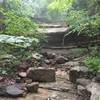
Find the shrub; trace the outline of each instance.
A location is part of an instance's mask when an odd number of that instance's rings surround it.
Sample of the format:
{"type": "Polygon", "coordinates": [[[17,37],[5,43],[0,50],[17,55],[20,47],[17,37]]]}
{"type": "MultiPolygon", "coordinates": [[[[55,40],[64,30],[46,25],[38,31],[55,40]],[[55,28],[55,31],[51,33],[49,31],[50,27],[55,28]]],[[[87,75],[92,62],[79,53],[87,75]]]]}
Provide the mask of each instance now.
{"type": "Polygon", "coordinates": [[[90,54],[86,57],[84,61],[83,61],[85,64],[86,65],[91,69],[95,71],[100,70],[100,51],[98,51],[98,48],[100,47],[94,47],[96,48],[92,48],[90,54]]]}
{"type": "Polygon", "coordinates": [[[100,57],[94,57],[88,56],[90,57],[87,57],[84,61],[85,64],[91,69],[95,71],[100,70],[100,57]]]}
{"type": "Polygon", "coordinates": [[[69,12],[66,18],[66,22],[69,27],[69,31],[70,30],[68,34],[64,35],[66,36],[72,33],[77,33],[79,36],[81,34],[92,37],[98,35],[100,30],[100,26],[99,28],[100,24],[100,16],[98,15],[93,16],[89,16],[87,11],[82,10],[76,11],[78,10],[73,10],[69,12]]]}
{"type": "Polygon", "coordinates": [[[36,28],[37,28],[35,23],[34,23],[28,18],[20,16],[15,15],[15,13],[10,11],[9,12],[5,12],[4,14],[5,18],[4,21],[5,27],[4,32],[5,34],[18,35],[22,35],[27,36],[31,34],[31,35],[34,34],[35,34],[35,32],[36,28]]]}

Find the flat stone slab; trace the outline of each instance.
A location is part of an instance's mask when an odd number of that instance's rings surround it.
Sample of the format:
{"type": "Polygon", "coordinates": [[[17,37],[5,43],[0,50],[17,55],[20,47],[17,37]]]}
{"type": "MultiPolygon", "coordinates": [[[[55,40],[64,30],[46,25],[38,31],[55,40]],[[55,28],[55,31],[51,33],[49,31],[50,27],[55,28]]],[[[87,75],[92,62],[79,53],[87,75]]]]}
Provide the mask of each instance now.
{"type": "Polygon", "coordinates": [[[38,32],[43,33],[51,34],[52,33],[63,33],[67,32],[68,29],[64,27],[60,28],[40,28],[39,27],[38,32]]]}
{"type": "Polygon", "coordinates": [[[41,27],[44,28],[42,27],[47,28],[59,28],[64,27],[62,25],[58,24],[53,24],[41,23],[43,24],[39,24],[40,29],[41,27]]]}
{"type": "Polygon", "coordinates": [[[56,77],[55,70],[50,68],[45,69],[47,68],[30,68],[27,73],[27,77],[32,79],[33,81],[38,82],[53,82],[57,79],[54,78],[56,77]]]}
{"type": "Polygon", "coordinates": [[[9,96],[14,97],[19,97],[23,96],[24,92],[25,91],[20,89],[15,85],[11,85],[6,87],[6,92],[9,96]]]}
{"type": "MultiPolygon", "coordinates": [[[[4,85],[0,85],[0,96],[5,97],[12,97],[16,98],[19,97],[23,97],[25,92],[24,87],[25,89],[25,85],[21,84],[18,84],[8,85],[4,83],[4,85]]],[[[1,99],[0,98],[0,100],[1,100],[1,99]]]]}

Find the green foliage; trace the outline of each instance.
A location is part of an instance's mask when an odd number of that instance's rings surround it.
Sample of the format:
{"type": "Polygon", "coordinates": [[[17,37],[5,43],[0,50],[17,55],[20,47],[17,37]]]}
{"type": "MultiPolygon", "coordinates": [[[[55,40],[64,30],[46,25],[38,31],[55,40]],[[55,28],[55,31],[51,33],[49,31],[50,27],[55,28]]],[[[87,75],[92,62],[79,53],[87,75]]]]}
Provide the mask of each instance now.
{"type": "Polygon", "coordinates": [[[9,12],[9,10],[15,13],[16,15],[28,17],[32,16],[32,11],[33,13],[32,8],[32,4],[31,6],[32,3],[28,1],[22,0],[6,0],[5,2],[6,10],[8,10],[9,12]],[[26,2],[27,2],[27,3],[26,4],[26,2]]]}
{"type": "Polygon", "coordinates": [[[73,5],[74,9],[80,10],[84,9],[89,12],[90,15],[95,15],[93,14],[99,13],[100,9],[99,5],[98,4],[98,0],[75,0],[75,3],[73,5]]]}
{"type": "Polygon", "coordinates": [[[32,38],[21,36],[14,36],[4,35],[0,35],[0,43],[5,44],[11,45],[17,47],[26,48],[31,46],[32,44],[34,46],[38,44],[39,42],[40,41],[36,38],[32,38]]]}
{"type": "Polygon", "coordinates": [[[91,69],[95,71],[96,71],[100,70],[100,51],[98,51],[98,48],[100,47],[94,47],[96,48],[92,48],[90,54],[86,57],[84,61],[83,61],[85,64],[86,65],[91,69]]]}
{"type": "Polygon", "coordinates": [[[85,65],[86,65],[91,69],[95,71],[100,70],[100,57],[87,57],[84,61],[85,65]]]}
{"type": "Polygon", "coordinates": [[[70,10],[66,18],[66,22],[69,27],[70,31],[69,33],[64,36],[66,36],[72,33],[77,33],[79,36],[81,34],[86,35],[91,37],[95,36],[99,34],[100,29],[99,25],[100,27],[100,16],[98,15],[93,16],[89,16],[87,11],[81,10],[76,11],[78,10],[72,10],[71,12],[70,10]]]}
{"type": "Polygon", "coordinates": [[[4,14],[5,16],[4,23],[5,21],[4,25],[5,23],[5,28],[4,33],[14,35],[22,35],[26,36],[31,35],[35,33],[36,25],[36,24],[32,22],[29,18],[15,15],[16,14],[11,11],[8,12],[5,12],[4,14]]]}
{"type": "Polygon", "coordinates": [[[3,75],[10,74],[12,71],[17,70],[15,69],[19,66],[20,62],[17,58],[11,55],[5,54],[6,55],[1,55],[0,58],[0,75],[1,75],[5,74],[3,75]]]}
{"type": "Polygon", "coordinates": [[[39,41],[37,39],[33,38],[18,37],[12,36],[8,36],[4,35],[6,36],[3,35],[1,40],[0,41],[0,55],[10,54],[14,56],[20,60],[24,58],[26,58],[31,55],[32,55],[33,52],[38,50],[39,48],[39,41]]]}
{"type": "Polygon", "coordinates": [[[33,22],[32,20],[27,17],[21,16],[16,15],[14,12],[10,11],[6,11],[3,9],[2,8],[0,12],[3,13],[1,14],[5,16],[5,18],[1,20],[5,27],[4,30],[1,31],[1,33],[11,35],[20,36],[24,36],[33,37],[39,39],[42,43],[46,38],[44,37],[46,37],[44,33],[41,33],[37,32],[38,25],[33,22]]]}
{"type": "Polygon", "coordinates": [[[55,11],[63,12],[67,10],[71,7],[74,0],[55,0],[50,4],[49,4],[48,8],[52,10],[57,10],[55,11]]]}

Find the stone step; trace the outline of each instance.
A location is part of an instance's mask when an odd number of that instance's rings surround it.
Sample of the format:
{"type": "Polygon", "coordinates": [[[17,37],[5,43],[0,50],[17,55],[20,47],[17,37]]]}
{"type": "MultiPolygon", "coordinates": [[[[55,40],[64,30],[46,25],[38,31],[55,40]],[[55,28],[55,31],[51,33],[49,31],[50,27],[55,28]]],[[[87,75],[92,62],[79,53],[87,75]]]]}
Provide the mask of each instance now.
{"type": "Polygon", "coordinates": [[[50,23],[52,24],[43,23],[41,24],[39,24],[39,28],[58,28],[65,27],[63,24],[63,26],[60,24],[54,24],[50,23]]]}
{"type": "MultiPolygon", "coordinates": [[[[69,31],[67,27],[59,25],[53,24],[55,25],[51,24],[40,24],[40,29],[39,27],[38,32],[47,34],[47,42],[43,44],[45,48],[46,47],[47,47],[51,46],[49,47],[55,46],[69,46],[67,45],[72,44],[81,46],[84,45],[82,46],[86,45],[85,46],[89,44],[91,40],[92,41],[96,40],[96,37],[92,38],[82,35],[78,36],[76,32],[76,34],[71,34],[67,36],[64,38],[64,35],[68,33],[68,31],[69,31]],[[81,40],[81,44],[80,42],[81,40]]],[[[93,44],[97,44],[95,43],[90,43],[93,44]]]]}
{"type": "Polygon", "coordinates": [[[51,34],[50,35],[52,34],[65,33],[68,31],[68,28],[64,27],[59,27],[61,28],[38,28],[38,30],[37,31],[41,33],[51,34]]]}

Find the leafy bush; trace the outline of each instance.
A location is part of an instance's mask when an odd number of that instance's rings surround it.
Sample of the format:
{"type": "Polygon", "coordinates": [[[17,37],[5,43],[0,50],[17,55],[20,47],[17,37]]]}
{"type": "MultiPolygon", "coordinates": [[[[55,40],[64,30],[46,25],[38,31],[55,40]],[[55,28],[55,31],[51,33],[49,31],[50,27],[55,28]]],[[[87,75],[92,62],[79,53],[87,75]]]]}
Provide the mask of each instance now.
{"type": "Polygon", "coordinates": [[[27,38],[23,36],[18,36],[20,37],[16,36],[2,35],[0,35],[0,51],[3,51],[5,55],[6,54],[10,54],[21,57],[21,58],[25,56],[29,56],[27,55],[30,54],[30,56],[32,51],[33,52],[38,48],[39,44],[39,40],[36,38],[28,38],[27,36],[27,38]],[[31,49],[31,52],[30,51],[31,49]]]}
{"type": "Polygon", "coordinates": [[[55,10],[61,12],[63,12],[70,8],[72,5],[74,0],[55,0],[49,4],[48,7],[50,10],[55,10]]]}
{"type": "Polygon", "coordinates": [[[13,71],[15,71],[18,66],[19,66],[20,62],[17,58],[11,55],[5,54],[3,55],[1,55],[0,58],[0,75],[5,74],[3,75],[9,74],[13,71]]]}
{"type": "Polygon", "coordinates": [[[42,42],[46,39],[46,35],[43,33],[41,33],[37,32],[38,25],[31,20],[31,19],[27,17],[21,16],[16,15],[14,12],[10,11],[6,11],[3,9],[0,10],[0,11],[2,14],[3,16],[4,14],[4,19],[1,19],[2,23],[5,27],[4,28],[1,32],[1,33],[11,35],[20,36],[24,36],[33,37],[38,39],[42,42]]]}
{"type": "Polygon", "coordinates": [[[95,71],[100,70],[100,51],[98,51],[98,48],[100,47],[94,47],[93,49],[92,47],[90,54],[86,57],[84,61],[83,61],[85,64],[86,65],[91,69],[95,71]]]}
{"type": "Polygon", "coordinates": [[[5,34],[18,35],[22,35],[27,36],[31,34],[31,35],[35,33],[36,25],[36,24],[32,22],[29,18],[24,17],[15,15],[15,13],[10,11],[8,12],[3,13],[5,17],[4,21],[5,27],[4,32],[5,34]]]}
{"type": "Polygon", "coordinates": [[[84,61],[85,64],[91,69],[95,71],[100,70],[100,57],[94,57],[88,56],[90,57],[87,57],[84,61]]]}
{"type": "Polygon", "coordinates": [[[65,36],[70,34],[73,33],[77,33],[79,36],[81,34],[86,35],[91,37],[95,36],[99,34],[100,29],[99,25],[100,27],[100,16],[98,15],[93,16],[89,16],[87,11],[82,10],[76,11],[77,10],[73,10],[69,12],[67,18],[66,17],[66,22],[69,27],[70,30],[68,34],[65,35],[65,36]]]}

